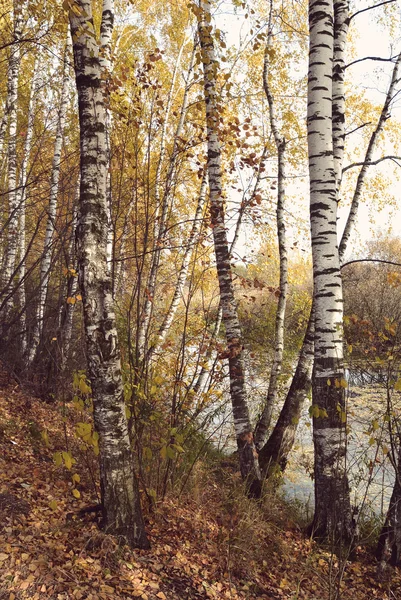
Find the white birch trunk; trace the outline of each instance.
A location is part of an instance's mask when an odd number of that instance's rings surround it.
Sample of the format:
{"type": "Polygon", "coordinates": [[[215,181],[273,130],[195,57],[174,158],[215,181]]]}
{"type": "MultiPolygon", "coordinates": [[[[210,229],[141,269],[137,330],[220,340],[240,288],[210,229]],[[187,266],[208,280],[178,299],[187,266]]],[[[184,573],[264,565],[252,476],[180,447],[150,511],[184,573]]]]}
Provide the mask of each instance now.
{"type": "MultiPolygon", "coordinates": [[[[19,42],[22,36],[23,20],[23,2],[14,0],[14,44],[11,50],[11,54],[9,62],[9,71],[7,95],[9,128],[8,135],[8,201],[8,230],[4,277],[6,292],[11,288],[13,279],[15,275],[15,267],[18,244],[19,216],[19,208],[17,202],[17,154],[16,150],[17,134],[18,86],[18,82],[20,65],[20,46],[19,42]]],[[[11,295],[6,304],[6,315],[11,310],[13,302],[11,295]]]]}
{"type": "Polygon", "coordinates": [[[277,120],[274,101],[269,82],[269,59],[273,36],[272,25],[273,0],[270,2],[269,28],[264,57],[263,78],[263,85],[268,104],[270,125],[277,151],[277,178],[278,176],[276,218],[280,265],[279,288],[280,292],[276,314],[275,329],[275,347],[274,358],[271,370],[267,397],[265,406],[255,431],[255,443],[258,450],[264,445],[274,409],[277,402],[279,377],[281,373],[284,348],[284,322],[286,309],[288,286],[288,266],[285,215],[285,155],[286,143],[284,135],[280,132],[277,120]]]}
{"type": "Polygon", "coordinates": [[[160,327],[155,341],[148,351],[147,356],[149,361],[158,349],[165,339],[170,328],[182,297],[184,288],[187,278],[191,259],[194,248],[196,246],[203,221],[203,212],[206,200],[207,182],[206,172],[203,177],[199,194],[197,206],[191,231],[187,242],[174,293],[168,310],[160,327]]]}
{"type": "Polygon", "coordinates": [[[20,320],[21,355],[25,356],[27,349],[26,307],[25,281],[26,269],[26,234],[25,230],[26,214],[26,189],[28,181],[28,167],[32,143],[33,133],[35,118],[35,109],[41,83],[39,64],[39,57],[35,57],[34,62],[30,98],[28,107],[27,124],[23,158],[20,169],[19,184],[17,192],[17,205],[19,208],[19,243],[18,241],[20,259],[19,270],[19,285],[18,292],[19,306],[21,311],[20,320]]]}
{"type": "Polygon", "coordinates": [[[65,49],[63,62],[64,64],[60,103],[58,111],[57,125],[53,156],[48,213],[43,253],[40,268],[40,278],[39,297],[36,316],[36,321],[29,351],[28,364],[31,364],[35,357],[41,340],[43,329],[43,323],[50,275],[52,252],[52,245],[55,229],[61,162],[61,157],[63,138],[68,102],[68,90],[70,78],[69,70],[68,66],[71,53],[71,43],[70,36],[67,36],[67,41],[65,49]]]}
{"type": "Polygon", "coordinates": [[[342,286],[337,239],[337,184],[333,148],[332,121],[332,95],[334,20],[333,1],[327,0],[319,4],[309,0],[309,27],[310,37],[308,87],[308,107],[307,122],[310,186],[310,210],[314,284],[315,336],[315,361],[312,387],[313,403],[319,411],[319,416],[315,416],[313,434],[315,453],[315,513],[312,532],[317,536],[329,537],[336,543],[348,541],[352,535],[352,525],[349,488],[346,466],[345,402],[343,352],[343,305],[342,286]]]}
{"type": "MultiPolygon", "coordinates": [[[[108,156],[108,161],[111,165],[111,142],[112,120],[112,114],[110,108],[110,95],[108,87],[112,69],[111,52],[111,45],[114,23],[114,0],[103,0],[102,7],[102,18],[100,32],[100,45],[99,60],[102,71],[102,78],[105,91],[106,127],[106,145],[108,156]]],[[[107,175],[107,193],[109,217],[107,250],[108,268],[113,273],[113,258],[114,236],[112,214],[112,202],[111,173],[109,168],[107,175]]]]}
{"type": "Polygon", "coordinates": [[[348,0],[334,0],[334,35],[333,58],[332,103],[332,124],[333,152],[334,166],[336,179],[337,201],[341,182],[344,151],[345,135],[345,92],[344,88],[345,68],[345,55],[346,43],[349,25],[349,4],[348,0]]]}
{"type": "Polygon", "coordinates": [[[79,219],[77,231],[77,248],[80,288],[82,293],[88,366],[94,405],[94,426],[99,435],[100,449],[100,474],[103,514],[106,531],[119,537],[121,541],[142,548],[149,547],[141,511],[138,489],[133,467],[133,461],[126,417],[119,351],[114,311],[111,276],[107,264],[107,241],[108,219],[107,192],[107,172],[108,168],[105,130],[106,126],[106,115],[99,57],[99,47],[95,39],[91,0],[77,0],[74,6],[78,11],[69,13],[74,52],[74,59],[78,97],[80,130],[81,176],[79,219]]]}
{"type": "Polygon", "coordinates": [[[261,478],[248,410],[245,385],[245,371],[242,346],[242,334],[237,313],[237,308],[235,300],[225,219],[222,183],[221,150],[218,132],[219,114],[219,107],[216,88],[217,64],[212,33],[210,6],[208,1],[200,0],[199,8],[196,9],[198,20],[198,30],[204,74],[204,88],[206,112],[208,155],[208,172],[210,195],[210,210],[220,294],[223,322],[225,326],[230,377],[230,388],[236,437],[239,455],[241,474],[247,485],[248,493],[257,496],[261,494],[261,478]]]}

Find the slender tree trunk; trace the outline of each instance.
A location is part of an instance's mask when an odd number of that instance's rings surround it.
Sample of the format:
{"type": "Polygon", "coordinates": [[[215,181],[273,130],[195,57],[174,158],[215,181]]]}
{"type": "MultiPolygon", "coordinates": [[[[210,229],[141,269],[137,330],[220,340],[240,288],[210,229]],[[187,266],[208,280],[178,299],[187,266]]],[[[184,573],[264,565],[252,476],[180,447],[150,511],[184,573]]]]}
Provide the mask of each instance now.
{"type": "Polygon", "coordinates": [[[275,349],[274,358],[271,370],[266,403],[259,421],[255,430],[255,443],[258,450],[262,447],[266,440],[267,433],[269,429],[274,408],[277,402],[278,388],[278,382],[282,367],[284,347],[284,322],[286,309],[288,286],[288,269],[285,212],[285,157],[286,141],[279,129],[273,95],[271,91],[269,80],[269,65],[273,34],[272,25],[273,0],[270,2],[269,28],[264,56],[263,79],[263,85],[268,104],[270,125],[277,151],[277,164],[278,174],[277,201],[276,216],[280,266],[279,288],[280,292],[276,314],[275,331],[275,349]]]}
{"type": "Polygon", "coordinates": [[[396,474],[395,472],[395,481],[385,522],[380,535],[376,554],[381,563],[382,568],[388,563],[395,566],[401,564],[401,447],[398,451],[396,474]]]}
{"type": "Polygon", "coordinates": [[[352,520],[348,479],[346,469],[346,422],[343,353],[343,307],[342,284],[337,239],[337,187],[333,149],[332,122],[332,97],[334,16],[332,0],[317,4],[310,0],[309,9],[309,24],[310,38],[308,88],[308,116],[307,120],[310,187],[310,210],[314,284],[315,338],[315,358],[312,391],[314,409],[313,434],[315,453],[315,512],[313,529],[315,536],[330,537],[336,544],[346,542],[352,537],[352,520]]]}
{"type": "Polygon", "coordinates": [[[312,309],[296,369],[282,409],[276,424],[268,440],[259,453],[259,462],[263,472],[268,474],[269,470],[274,471],[277,464],[283,472],[288,462],[288,458],[293,446],[298,425],[301,415],[303,404],[309,393],[311,386],[311,382],[314,353],[314,326],[313,307],[312,309]]]}
{"type": "Polygon", "coordinates": [[[35,57],[34,63],[30,97],[28,108],[27,125],[23,157],[20,170],[19,184],[17,192],[17,205],[19,208],[19,240],[18,244],[20,257],[19,278],[20,281],[18,291],[19,305],[21,310],[20,323],[21,355],[25,356],[27,349],[26,307],[25,281],[26,269],[26,234],[25,230],[26,216],[26,189],[28,178],[28,166],[32,143],[33,133],[35,118],[35,107],[41,84],[39,64],[39,57],[35,57]]]}
{"type": "Polygon", "coordinates": [[[203,220],[203,212],[206,200],[207,184],[207,176],[205,172],[203,177],[199,193],[197,206],[192,227],[186,246],[174,293],[168,310],[165,316],[162,324],[158,331],[156,340],[149,350],[147,356],[148,360],[151,358],[163,342],[171,326],[182,296],[187,277],[193,250],[198,240],[203,220]]]}
{"type": "MultiPolygon", "coordinates": [[[[14,14],[14,44],[11,49],[11,54],[9,62],[9,73],[8,78],[7,101],[9,127],[8,136],[8,208],[9,212],[8,221],[8,233],[6,257],[5,262],[4,279],[7,291],[11,287],[13,278],[15,275],[15,265],[18,246],[19,216],[19,207],[17,203],[17,122],[18,96],[18,83],[20,64],[20,40],[22,36],[23,20],[23,2],[18,0],[14,0],[13,6],[14,14]]],[[[11,296],[6,305],[6,315],[11,311],[13,301],[11,296]]]]}
{"type": "Polygon", "coordinates": [[[372,160],[374,151],[376,147],[377,141],[383,129],[385,122],[389,118],[391,105],[395,95],[396,86],[399,81],[399,70],[401,62],[401,52],[397,58],[396,62],[394,66],[391,80],[379,119],[375,129],[370,138],[366,152],[363,166],[362,166],[358,175],[357,181],[352,200],[349,214],[342,237],[339,249],[341,262],[344,258],[347,244],[354,229],[357,218],[358,209],[363,187],[369,167],[369,164],[372,160]]]}
{"type": "MultiPolygon", "coordinates": [[[[187,89],[184,97],[181,112],[181,117],[177,128],[172,155],[170,162],[166,179],[166,186],[162,198],[160,198],[160,182],[166,147],[166,136],[173,98],[173,93],[184,46],[186,40],[184,40],[181,46],[174,68],[169,92],[166,107],[165,115],[161,135],[159,154],[155,176],[154,191],[154,196],[156,207],[155,232],[155,241],[149,275],[146,287],[147,291],[142,315],[139,326],[137,338],[138,352],[138,359],[141,363],[146,353],[146,347],[154,299],[156,291],[157,277],[164,237],[165,237],[170,195],[171,184],[176,162],[177,154],[176,150],[178,139],[184,125],[187,110],[188,96],[187,89]]],[[[192,60],[190,68],[192,71],[192,60]]]]}
{"type": "MultiPolygon", "coordinates": [[[[99,60],[102,71],[102,79],[105,92],[106,126],[106,145],[108,156],[108,163],[111,164],[111,133],[113,124],[112,113],[110,109],[110,100],[109,85],[112,67],[111,56],[111,45],[114,22],[114,0],[103,0],[102,5],[102,17],[100,33],[100,45],[99,60]]],[[[111,177],[111,172],[109,168],[107,175],[107,196],[109,216],[107,250],[108,269],[113,273],[113,280],[114,278],[113,254],[114,244],[113,213],[111,177]]]]}
{"type": "Polygon", "coordinates": [[[346,43],[349,25],[349,4],[348,0],[334,0],[334,36],[333,59],[332,106],[332,126],[333,148],[333,156],[336,181],[337,199],[341,183],[345,137],[345,94],[344,89],[345,67],[345,53],[346,43]]]}
{"type": "Polygon", "coordinates": [[[46,228],[44,246],[40,269],[40,280],[39,297],[36,316],[36,321],[29,351],[28,364],[31,364],[35,357],[41,340],[43,329],[43,323],[50,276],[52,249],[52,245],[55,229],[61,162],[62,143],[68,103],[68,89],[70,77],[68,66],[71,52],[71,43],[70,36],[68,35],[64,53],[63,66],[63,78],[58,115],[56,135],[54,147],[53,159],[50,186],[50,192],[47,223],[46,228]]]}
{"type": "Polygon", "coordinates": [[[73,41],[75,70],[79,109],[81,164],[80,212],[77,230],[77,249],[80,287],[83,300],[87,355],[94,407],[94,426],[99,436],[100,448],[100,471],[102,502],[106,530],[133,546],[144,548],[149,547],[142,516],[138,489],[134,471],[126,417],[119,351],[113,303],[112,283],[107,264],[107,241],[108,219],[107,194],[107,154],[105,134],[106,120],[98,44],[95,39],[91,4],[90,0],[77,0],[69,15],[73,41]]]}
{"type": "Polygon", "coordinates": [[[75,244],[76,233],[78,220],[78,210],[80,191],[80,177],[78,177],[76,192],[74,200],[73,213],[73,217],[71,227],[71,237],[69,253],[69,263],[68,267],[69,271],[67,275],[66,298],[61,311],[59,324],[60,336],[61,362],[61,371],[64,370],[69,353],[70,344],[72,336],[73,320],[76,304],[68,299],[75,298],[78,291],[78,283],[75,244]]]}
{"type": "Polygon", "coordinates": [[[198,30],[204,73],[204,88],[206,111],[208,154],[208,173],[210,193],[210,210],[222,311],[222,317],[226,332],[227,348],[227,356],[229,363],[230,387],[235,429],[242,477],[246,481],[249,493],[258,496],[261,492],[261,478],[249,415],[245,387],[245,371],[242,346],[242,334],[237,313],[237,308],[235,300],[225,220],[223,192],[222,185],[221,152],[218,129],[220,111],[216,88],[217,64],[215,55],[209,1],[200,0],[200,6],[196,10],[198,21],[198,30]]]}

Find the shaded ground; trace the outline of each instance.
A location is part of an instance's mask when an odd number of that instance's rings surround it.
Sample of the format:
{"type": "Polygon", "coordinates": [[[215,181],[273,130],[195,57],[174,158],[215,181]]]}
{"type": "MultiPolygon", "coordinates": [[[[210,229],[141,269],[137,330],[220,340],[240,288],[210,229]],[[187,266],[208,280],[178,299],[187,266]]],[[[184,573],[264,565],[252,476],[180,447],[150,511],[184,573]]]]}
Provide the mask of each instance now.
{"type": "Polygon", "coordinates": [[[361,546],[357,551],[358,561],[341,563],[328,552],[322,550],[304,536],[296,522],[296,515],[278,499],[268,495],[260,505],[247,501],[241,493],[238,477],[225,467],[215,467],[213,471],[200,463],[196,468],[186,497],[170,497],[146,518],[153,549],[148,552],[117,548],[113,538],[100,532],[91,514],[79,519],[76,512],[94,501],[92,478],[96,476],[94,464],[74,447],[72,453],[79,461],[70,469],[55,464],[54,453],[65,451],[72,438],[71,408],[67,424],[63,418],[60,406],[46,404],[25,394],[15,382],[0,373],[0,599],[15,600],[28,598],[37,600],[104,599],[182,600],[211,598],[293,600],[297,599],[324,600],[335,597],[335,589],[344,600],[401,599],[401,578],[398,570],[388,572],[383,581],[377,579],[375,562],[361,546]],[[72,474],[80,472],[80,481],[72,483],[72,474]]]}

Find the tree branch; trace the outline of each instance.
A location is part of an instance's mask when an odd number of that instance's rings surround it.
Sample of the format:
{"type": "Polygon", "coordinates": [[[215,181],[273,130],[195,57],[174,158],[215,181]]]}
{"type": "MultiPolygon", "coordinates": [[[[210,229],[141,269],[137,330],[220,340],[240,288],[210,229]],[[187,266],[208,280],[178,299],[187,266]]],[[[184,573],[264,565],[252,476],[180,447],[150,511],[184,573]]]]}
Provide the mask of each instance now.
{"type": "Polygon", "coordinates": [[[350,131],[345,133],[345,136],[351,135],[351,134],[364,127],[371,124],[371,122],[366,122],[350,131]]]}
{"type": "Polygon", "coordinates": [[[349,261],[341,265],[341,269],[352,264],[358,263],[369,262],[374,262],[392,265],[401,267],[401,263],[380,259],[366,258],[368,259],[357,259],[349,261]]]}
{"type": "Polygon", "coordinates": [[[349,170],[360,166],[374,166],[385,160],[392,160],[399,166],[401,166],[397,161],[401,161],[401,156],[396,156],[388,155],[390,156],[385,156],[378,159],[374,161],[370,161],[366,162],[365,161],[353,163],[343,168],[342,172],[344,173],[349,170]]]}
{"type": "Polygon", "coordinates": [[[346,69],[351,66],[364,61],[368,60],[386,62],[392,62],[397,58],[397,54],[396,56],[392,56],[388,58],[379,57],[373,56],[368,56],[363,58],[357,59],[344,66],[345,70],[346,69]]]}
{"type": "Polygon", "coordinates": [[[380,6],[395,2],[397,0],[386,0],[384,1],[379,3],[375,5],[360,10],[353,14],[349,17],[349,21],[350,21],[358,15],[373,9],[380,7],[380,6]]]}

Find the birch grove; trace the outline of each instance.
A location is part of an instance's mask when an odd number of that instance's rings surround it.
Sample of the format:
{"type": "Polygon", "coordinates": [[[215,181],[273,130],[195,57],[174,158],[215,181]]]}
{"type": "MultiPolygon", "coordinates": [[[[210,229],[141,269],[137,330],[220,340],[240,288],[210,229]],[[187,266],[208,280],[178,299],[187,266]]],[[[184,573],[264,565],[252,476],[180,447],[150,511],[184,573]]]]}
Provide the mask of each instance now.
{"type": "MultiPolygon", "coordinates": [[[[149,548],[144,518],[171,497],[202,488],[210,456],[225,479],[248,496],[238,510],[239,520],[246,517],[245,505],[257,511],[278,502],[275,485],[300,470],[316,502],[309,533],[343,550],[357,544],[358,496],[354,441],[359,434],[356,408],[362,391],[355,392],[355,372],[365,368],[391,399],[401,388],[398,378],[398,261],[395,242],[387,254],[380,254],[386,234],[397,239],[398,171],[401,161],[399,133],[400,48],[394,32],[398,17],[391,1],[371,8],[374,22],[378,14],[390,55],[365,56],[359,15],[346,0],[326,0],[321,4],[262,2],[248,6],[235,2],[234,11],[211,0],[182,3],[115,3],[111,0],[67,0],[60,5],[15,1],[7,4],[0,25],[0,242],[2,271],[0,296],[0,363],[32,393],[65,415],[65,447],[55,450],[57,468],[80,462],[77,452],[89,452],[93,485],[91,501],[101,505],[103,529],[133,547],[149,548]],[[375,260],[386,270],[374,298],[355,298],[360,275],[353,262],[375,260]],[[385,300],[388,289],[394,293],[394,303],[385,300]]],[[[371,454],[375,448],[383,465],[388,463],[393,495],[381,534],[378,556],[383,566],[400,560],[397,506],[400,444],[396,410],[376,413],[364,429],[364,468],[369,486],[377,463],[371,454]],[[379,439],[377,423],[384,429],[379,439]]],[[[70,481],[73,502],[80,500],[78,478],[70,481]]]]}

